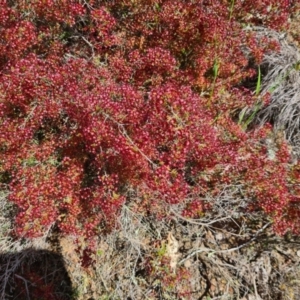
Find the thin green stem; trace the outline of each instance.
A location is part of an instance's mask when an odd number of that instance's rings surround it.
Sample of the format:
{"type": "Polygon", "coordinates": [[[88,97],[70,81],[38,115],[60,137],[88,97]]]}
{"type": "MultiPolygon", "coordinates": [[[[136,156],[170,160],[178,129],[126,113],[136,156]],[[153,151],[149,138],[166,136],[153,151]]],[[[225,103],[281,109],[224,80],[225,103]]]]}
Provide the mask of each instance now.
{"type": "Polygon", "coordinates": [[[210,93],[210,102],[211,100],[211,99],[213,95],[214,91],[217,78],[219,73],[219,69],[220,65],[217,59],[214,60],[213,71],[213,82],[212,87],[210,93]]]}
{"type": "Polygon", "coordinates": [[[233,10],[235,2],[235,0],[231,0],[230,11],[230,13],[229,20],[233,19],[232,18],[233,10]]]}
{"type": "MultiPolygon", "coordinates": [[[[261,100],[258,100],[255,104],[254,109],[250,116],[245,120],[245,117],[246,109],[241,111],[238,124],[241,125],[244,130],[246,130],[250,123],[254,120],[255,116],[262,105],[261,100]]],[[[261,69],[259,65],[258,68],[258,75],[255,92],[255,95],[258,96],[261,90],[261,79],[262,75],[261,74],[261,69]]]]}
{"type": "Polygon", "coordinates": [[[260,93],[261,87],[261,69],[259,65],[258,68],[258,75],[256,87],[255,93],[257,97],[259,93],[260,93]]]}

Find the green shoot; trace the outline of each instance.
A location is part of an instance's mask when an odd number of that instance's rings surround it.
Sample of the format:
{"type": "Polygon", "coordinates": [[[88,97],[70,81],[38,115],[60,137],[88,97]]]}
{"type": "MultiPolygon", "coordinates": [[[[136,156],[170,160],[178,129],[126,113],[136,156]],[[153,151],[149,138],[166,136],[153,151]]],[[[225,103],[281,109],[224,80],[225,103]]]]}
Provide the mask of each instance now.
{"type": "Polygon", "coordinates": [[[231,0],[230,11],[229,21],[230,20],[231,20],[233,12],[234,4],[235,4],[235,0],[231,0]]]}
{"type": "Polygon", "coordinates": [[[220,65],[217,59],[214,60],[213,71],[213,81],[212,88],[210,92],[210,98],[211,100],[215,87],[216,80],[217,78],[219,73],[219,69],[220,65]]]}
{"type": "Polygon", "coordinates": [[[257,81],[256,88],[255,92],[256,96],[260,93],[261,87],[261,70],[259,65],[258,67],[258,76],[257,81]]]}
{"type": "MultiPolygon", "coordinates": [[[[245,120],[245,116],[247,108],[243,109],[240,114],[239,116],[239,120],[238,124],[241,125],[244,130],[246,130],[250,123],[254,120],[255,116],[260,108],[262,104],[260,100],[258,100],[255,105],[254,108],[254,109],[250,116],[245,120]]],[[[261,69],[259,65],[258,67],[258,75],[255,92],[255,95],[258,96],[261,90],[261,69]]]]}
{"type": "Polygon", "coordinates": [[[259,110],[261,108],[262,104],[259,100],[255,105],[254,109],[252,113],[248,118],[243,124],[242,126],[244,130],[246,130],[250,123],[254,120],[255,116],[259,110]]]}

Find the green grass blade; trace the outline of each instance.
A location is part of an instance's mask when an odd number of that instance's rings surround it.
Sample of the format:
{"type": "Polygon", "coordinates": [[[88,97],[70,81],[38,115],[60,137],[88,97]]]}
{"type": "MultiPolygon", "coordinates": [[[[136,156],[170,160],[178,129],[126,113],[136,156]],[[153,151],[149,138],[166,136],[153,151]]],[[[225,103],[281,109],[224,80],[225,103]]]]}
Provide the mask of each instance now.
{"type": "Polygon", "coordinates": [[[229,20],[231,20],[233,12],[233,8],[235,3],[235,0],[231,0],[230,13],[229,20]]]}
{"type": "Polygon", "coordinates": [[[258,67],[258,76],[257,81],[256,88],[255,92],[256,96],[260,93],[261,87],[261,70],[259,65],[258,67]]]}

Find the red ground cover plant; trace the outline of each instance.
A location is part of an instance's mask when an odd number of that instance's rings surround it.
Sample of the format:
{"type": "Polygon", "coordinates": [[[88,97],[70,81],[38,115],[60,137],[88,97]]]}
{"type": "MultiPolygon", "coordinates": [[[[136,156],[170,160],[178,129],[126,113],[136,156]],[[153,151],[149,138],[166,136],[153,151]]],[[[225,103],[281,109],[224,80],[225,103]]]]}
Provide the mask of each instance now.
{"type": "MultiPolygon", "coordinates": [[[[261,141],[270,133],[268,128],[255,132],[246,132],[231,119],[232,115],[246,105],[254,104],[258,99],[238,85],[255,74],[242,48],[249,49],[258,64],[263,53],[276,47],[273,41],[257,42],[253,35],[243,30],[243,26],[254,24],[284,27],[289,12],[288,1],[214,1],[152,0],[78,1],[60,0],[59,4],[53,1],[3,1],[0,13],[0,171],[10,190],[9,198],[18,208],[15,223],[17,236],[37,237],[55,223],[63,234],[78,234],[88,238],[108,231],[114,226],[119,209],[126,201],[131,202],[131,192],[140,199],[145,214],[156,212],[166,203],[172,204],[185,203],[184,215],[198,218],[204,208],[200,198],[207,193],[217,193],[221,183],[244,183],[247,194],[257,206],[274,218],[276,231],[284,234],[293,220],[298,223],[298,202],[293,189],[287,165],[289,155],[283,143],[274,160],[268,159],[267,150],[261,141]]],[[[298,182],[299,176],[294,171],[293,180],[298,182]]],[[[300,230],[297,223],[291,229],[300,230]]]]}

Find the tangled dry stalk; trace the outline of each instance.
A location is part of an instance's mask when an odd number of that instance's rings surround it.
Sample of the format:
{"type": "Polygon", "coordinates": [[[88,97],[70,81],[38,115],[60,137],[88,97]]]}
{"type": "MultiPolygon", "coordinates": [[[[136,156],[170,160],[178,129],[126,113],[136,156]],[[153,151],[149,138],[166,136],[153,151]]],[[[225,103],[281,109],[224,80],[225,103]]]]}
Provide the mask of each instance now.
{"type": "Polygon", "coordinates": [[[80,269],[79,258],[74,256],[72,239],[62,241],[62,253],[66,260],[70,262],[68,269],[72,275],[73,285],[78,287],[79,299],[142,299],[296,299],[300,295],[300,291],[296,282],[299,275],[299,265],[300,259],[296,254],[300,245],[293,240],[285,240],[272,234],[269,221],[264,219],[259,215],[248,214],[245,208],[245,200],[238,196],[240,187],[225,186],[218,198],[205,199],[211,202],[214,211],[200,220],[185,219],[180,215],[181,207],[177,206],[170,206],[167,220],[155,221],[136,212],[134,207],[124,206],[119,221],[119,228],[99,241],[97,254],[93,258],[95,262],[94,266],[86,269],[80,269]],[[176,284],[172,284],[172,279],[184,272],[189,275],[180,279],[176,284]]]}
{"type": "Polygon", "coordinates": [[[300,92],[300,50],[292,43],[287,38],[287,34],[278,32],[268,29],[259,27],[255,29],[258,38],[268,38],[277,42],[280,46],[280,51],[265,54],[261,65],[263,72],[261,95],[270,94],[270,103],[257,112],[254,122],[260,125],[270,122],[274,127],[274,133],[283,133],[285,138],[293,148],[293,155],[298,158],[300,154],[300,106],[299,102],[300,92]]]}
{"type": "Polygon", "coordinates": [[[247,213],[247,200],[241,197],[241,186],[224,186],[218,197],[208,197],[203,200],[211,202],[212,211],[199,220],[187,219],[181,216],[182,206],[166,205],[168,215],[167,219],[158,221],[149,216],[138,213],[136,207],[130,204],[123,206],[118,222],[119,227],[106,236],[102,236],[97,243],[97,253],[92,255],[93,265],[84,268],[81,263],[82,253],[75,251],[79,240],[74,237],[64,237],[59,239],[55,248],[51,239],[51,230],[42,238],[17,242],[10,238],[9,233],[11,226],[5,194],[1,198],[1,234],[0,247],[1,255],[0,282],[1,299],[9,299],[22,291],[30,300],[30,294],[34,284],[23,277],[22,268],[25,264],[33,271],[36,262],[47,261],[51,256],[56,262],[60,261],[50,250],[56,249],[65,261],[52,270],[52,280],[46,267],[42,269],[44,281],[55,285],[59,284],[53,280],[53,272],[56,277],[62,276],[64,267],[68,272],[73,286],[73,297],[67,285],[54,288],[56,294],[64,288],[65,294],[58,299],[231,299],[298,299],[300,292],[298,281],[300,273],[300,259],[297,255],[300,249],[300,241],[276,236],[272,233],[269,220],[265,220],[260,214],[247,213]],[[43,249],[48,252],[38,252],[43,249]],[[20,291],[20,284],[24,289],[20,291]],[[180,280],[175,279],[179,276],[180,280]]]}

